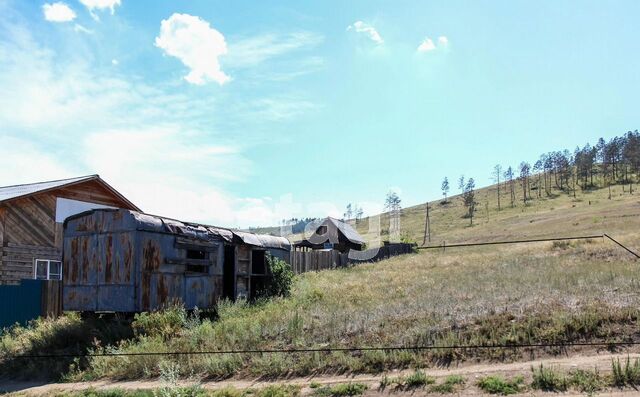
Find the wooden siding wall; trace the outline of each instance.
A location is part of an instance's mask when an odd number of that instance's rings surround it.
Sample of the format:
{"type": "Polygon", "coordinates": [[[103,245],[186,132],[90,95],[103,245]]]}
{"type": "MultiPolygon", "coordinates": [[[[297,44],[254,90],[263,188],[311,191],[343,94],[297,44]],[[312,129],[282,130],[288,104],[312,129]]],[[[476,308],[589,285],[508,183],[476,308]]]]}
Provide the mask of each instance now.
{"type": "Polygon", "coordinates": [[[33,278],[33,265],[35,259],[62,260],[63,235],[63,224],[55,222],[56,214],[56,201],[57,197],[111,206],[129,208],[127,204],[96,181],[89,181],[83,183],[30,196],[13,200],[0,205],[0,284],[17,284],[22,278],[33,278]]]}

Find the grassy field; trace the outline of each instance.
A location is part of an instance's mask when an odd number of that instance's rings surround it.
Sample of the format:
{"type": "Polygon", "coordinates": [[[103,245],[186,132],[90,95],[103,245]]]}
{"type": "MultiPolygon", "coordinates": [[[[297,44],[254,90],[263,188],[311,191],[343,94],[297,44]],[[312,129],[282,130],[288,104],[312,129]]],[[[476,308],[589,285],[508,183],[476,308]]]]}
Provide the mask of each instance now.
{"type": "MultiPolygon", "coordinates": [[[[15,327],[0,337],[0,358],[23,353],[86,350],[100,353],[309,348],[367,346],[460,345],[626,340],[640,340],[638,329],[640,313],[638,263],[633,256],[606,240],[593,240],[424,251],[372,264],[296,276],[291,296],[253,304],[222,303],[214,320],[191,317],[178,308],[139,316],[131,323],[102,325],[90,335],[69,331],[90,328],[80,317],[71,314],[55,321],[39,321],[30,328],[15,327]]],[[[472,361],[503,361],[572,352],[557,348],[527,350],[501,350],[473,349],[381,352],[287,353],[159,356],[96,357],[81,360],[31,361],[4,359],[0,364],[0,375],[49,376],[70,380],[155,378],[168,370],[178,376],[211,379],[258,376],[275,378],[321,373],[380,372],[395,368],[413,368],[472,361]]],[[[432,232],[449,242],[562,235],[609,233],[637,250],[640,204],[634,195],[616,195],[609,201],[602,190],[575,199],[564,196],[490,214],[484,221],[479,215],[473,228],[465,226],[470,220],[461,218],[462,209],[454,197],[451,204],[434,209],[432,232]]],[[[403,212],[403,224],[417,238],[421,208],[415,207],[403,212]]]]}

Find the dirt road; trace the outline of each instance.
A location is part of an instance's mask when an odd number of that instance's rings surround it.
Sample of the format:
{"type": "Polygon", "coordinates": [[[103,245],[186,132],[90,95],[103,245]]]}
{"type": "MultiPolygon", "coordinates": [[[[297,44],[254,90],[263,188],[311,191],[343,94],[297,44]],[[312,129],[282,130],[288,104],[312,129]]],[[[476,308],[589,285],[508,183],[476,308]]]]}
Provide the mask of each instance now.
{"type": "MultiPolygon", "coordinates": [[[[554,358],[504,364],[475,364],[446,368],[433,368],[424,371],[429,375],[441,379],[450,375],[462,375],[466,380],[466,387],[453,395],[468,396],[484,395],[475,385],[478,378],[497,373],[506,377],[521,375],[530,380],[531,366],[538,367],[541,363],[545,366],[565,371],[596,368],[603,374],[610,372],[612,359],[640,358],[638,353],[624,354],[596,354],[554,358]]],[[[274,381],[235,379],[217,381],[196,382],[207,389],[218,389],[226,387],[234,387],[238,389],[259,388],[277,384],[301,385],[303,395],[310,394],[312,390],[309,386],[311,382],[323,385],[331,385],[341,383],[356,382],[368,384],[367,396],[412,394],[413,396],[427,394],[420,389],[407,392],[388,390],[382,391],[378,390],[383,374],[360,374],[348,376],[317,376],[285,379],[274,381]]],[[[59,391],[85,390],[89,388],[98,389],[111,389],[115,388],[129,390],[158,388],[167,385],[160,380],[117,382],[103,380],[91,382],[40,384],[25,382],[12,382],[0,381],[0,391],[15,392],[19,395],[31,396],[52,395],[59,391]]],[[[640,390],[619,390],[615,389],[598,392],[598,396],[639,396],[640,390]]],[[[529,391],[522,396],[552,395],[559,396],[582,396],[586,394],[574,391],[565,393],[549,393],[529,391]]],[[[412,370],[389,372],[388,376],[392,377],[412,373],[412,370]]],[[[192,385],[197,381],[181,381],[180,386],[192,385]]]]}

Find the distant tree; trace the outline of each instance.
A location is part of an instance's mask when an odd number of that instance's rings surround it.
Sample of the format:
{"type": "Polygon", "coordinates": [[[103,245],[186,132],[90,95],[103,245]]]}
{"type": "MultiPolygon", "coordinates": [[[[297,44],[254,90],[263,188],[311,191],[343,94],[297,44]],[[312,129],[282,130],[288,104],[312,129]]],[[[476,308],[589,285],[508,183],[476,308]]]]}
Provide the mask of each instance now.
{"type": "Polygon", "coordinates": [[[535,172],[536,180],[536,189],[538,198],[541,198],[542,190],[542,186],[541,179],[542,177],[541,172],[545,171],[544,170],[543,163],[540,159],[534,163],[533,170],[534,174],[535,172]]]}
{"type": "Polygon", "coordinates": [[[399,239],[400,235],[400,222],[401,200],[396,192],[392,191],[388,191],[385,203],[385,207],[389,212],[389,216],[390,226],[389,231],[390,237],[395,239],[399,239]]]}
{"type": "Polygon", "coordinates": [[[464,190],[466,185],[465,183],[465,179],[464,175],[461,175],[458,180],[458,188],[462,196],[464,194],[464,190]]]}
{"type": "Polygon", "coordinates": [[[345,219],[348,220],[352,218],[353,216],[353,207],[351,203],[349,203],[346,208],[346,210],[344,214],[345,219]]]}
{"type": "Polygon", "coordinates": [[[515,205],[515,191],[514,178],[514,174],[513,170],[511,166],[508,166],[504,173],[505,183],[508,183],[508,186],[510,191],[510,195],[511,207],[513,208],[515,205]]]}
{"type": "Polygon", "coordinates": [[[502,173],[502,167],[500,164],[496,164],[493,171],[492,175],[493,179],[497,186],[497,197],[498,211],[502,210],[501,209],[500,202],[500,180],[502,173]]]}
{"type": "Polygon", "coordinates": [[[525,204],[526,204],[528,197],[527,193],[529,189],[529,185],[530,167],[529,163],[525,162],[521,162],[519,167],[520,173],[519,179],[523,188],[523,200],[525,204]]]}
{"type": "Polygon", "coordinates": [[[356,223],[359,223],[361,220],[363,216],[364,212],[363,208],[357,206],[355,212],[356,223]]]}
{"type": "Polygon", "coordinates": [[[467,182],[464,187],[463,196],[464,204],[467,209],[467,213],[470,219],[470,225],[473,225],[473,217],[475,209],[476,204],[475,197],[475,183],[473,178],[469,178],[467,182]]]}
{"type": "Polygon", "coordinates": [[[441,187],[442,193],[444,197],[444,202],[446,205],[447,201],[447,195],[450,189],[449,182],[447,177],[445,177],[442,182],[441,187]]]}
{"type": "Polygon", "coordinates": [[[385,208],[389,211],[399,211],[401,208],[401,200],[398,195],[395,191],[389,191],[387,194],[385,201],[385,208]]]}

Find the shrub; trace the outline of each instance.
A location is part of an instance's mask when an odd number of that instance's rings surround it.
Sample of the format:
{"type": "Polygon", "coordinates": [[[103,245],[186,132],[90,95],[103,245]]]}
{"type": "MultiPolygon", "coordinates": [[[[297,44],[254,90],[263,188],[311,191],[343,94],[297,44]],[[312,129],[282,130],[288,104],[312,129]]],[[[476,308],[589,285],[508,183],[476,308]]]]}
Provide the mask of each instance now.
{"type": "Polygon", "coordinates": [[[429,388],[430,393],[431,392],[445,394],[451,393],[455,392],[457,388],[465,383],[465,381],[463,377],[459,375],[451,375],[446,378],[444,382],[438,385],[434,385],[429,388]]]}
{"type": "Polygon", "coordinates": [[[533,379],[531,387],[538,390],[549,391],[566,391],[568,388],[568,381],[566,377],[559,374],[552,369],[548,368],[544,368],[542,364],[537,369],[532,366],[533,379]]]}
{"type": "Polygon", "coordinates": [[[481,379],[478,383],[478,387],[484,391],[491,394],[496,394],[507,395],[519,393],[521,390],[522,383],[524,382],[524,378],[522,376],[518,376],[510,380],[507,380],[500,376],[488,376],[481,379]]]}
{"type": "Polygon", "coordinates": [[[623,367],[619,359],[612,360],[612,381],[613,385],[618,387],[631,386],[636,386],[640,384],[640,360],[636,359],[632,364],[628,356],[623,367]]]}
{"type": "Polygon", "coordinates": [[[272,256],[267,256],[267,263],[271,277],[271,280],[265,288],[261,295],[265,297],[273,297],[278,296],[285,297],[289,296],[293,282],[294,273],[293,272],[290,265],[283,260],[272,256]]]}
{"type": "Polygon", "coordinates": [[[319,397],[336,397],[355,396],[362,395],[368,389],[367,385],[360,383],[349,383],[343,384],[336,385],[332,387],[327,386],[315,389],[312,395],[319,397]]]}
{"type": "Polygon", "coordinates": [[[422,387],[426,385],[435,383],[435,378],[428,376],[421,370],[416,370],[414,373],[404,378],[404,386],[407,388],[413,388],[422,387]]]}
{"type": "Polygon", "coordinates": [[[265,388],[258,390],[255,394],[256,397],[295,397],[299,396],[300,392],[300,387],[293,385],[272,385],[265,388]]]}
{"type": "Polygon", "coordinates": [[[594,371],[582,370],[577,370],[571,374],[569,382],[580,391],[589,394],[587,395],[592,395],[596,392],[602,389],[605,385],[604,381],[597,370],[596,368],[594,371]]]}
{"type": "Polygon", "coordinates": [[[168,338],[172,336],[178,335],[181,330],[186,326],[188,319],[187,313],[183,306],[179,305],[172,305],[160,311],[139,313],[135,315],[134,320],[131,325],[136,336],[148,336],[152,337],[159,336],[166,340],[168,338]]]}

